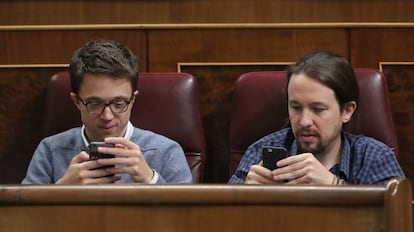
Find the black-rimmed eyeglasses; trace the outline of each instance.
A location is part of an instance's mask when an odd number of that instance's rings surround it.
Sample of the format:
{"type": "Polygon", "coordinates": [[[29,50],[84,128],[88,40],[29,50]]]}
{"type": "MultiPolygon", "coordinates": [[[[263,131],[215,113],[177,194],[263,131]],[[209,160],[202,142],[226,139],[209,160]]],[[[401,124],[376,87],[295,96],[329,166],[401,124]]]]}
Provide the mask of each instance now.
{"type": "Polygon", "coordinates": [[[128,100],[124,99],[116,99],[108,103],[101,101],[96,100],[90,101],[86,101],[82,100],[78,95],[77,97],[81,103],[85,106],[88,113],[94,115],[98,115],[102,114],[102,113],[106,107],[109,107],[112,113],[115,114],[126,112],[130,103],[131,103],[133,96],[128,100]]]}

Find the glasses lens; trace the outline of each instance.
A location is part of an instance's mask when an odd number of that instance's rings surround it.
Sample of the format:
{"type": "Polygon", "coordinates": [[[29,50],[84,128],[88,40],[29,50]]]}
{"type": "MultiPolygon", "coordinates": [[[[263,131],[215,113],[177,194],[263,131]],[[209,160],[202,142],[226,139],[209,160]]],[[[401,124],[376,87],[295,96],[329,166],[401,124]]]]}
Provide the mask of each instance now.
{"type": "Polygon", "coordinates": [[[105,107],[109,107],[113,114],[114,113],[121,113],[125,112],[128,108],[130,101],[124,100],[116,100],[112,102],[108,103],[100,102],[101,101],[93,102],[88,102],[84,103],[81,99],[81,101],[86,107],[87,111],[91,114],[98,115],[102,113],[105,107]]]}
{"type": "Polygon", "coordinates": [[[105,106],[105,104],[104,103],[96,102],[90,102],[86,104],[87,111],[92,114],[100,114],[105,106]]]}
{"type": "Polygon", "coordinates": [[[118,101],[110,103],[110,105],[109,105],[113,113],[121,113],[126,111],[128,107],[128,102],[127,102],[123,100],[122,101],[118,101]]]}

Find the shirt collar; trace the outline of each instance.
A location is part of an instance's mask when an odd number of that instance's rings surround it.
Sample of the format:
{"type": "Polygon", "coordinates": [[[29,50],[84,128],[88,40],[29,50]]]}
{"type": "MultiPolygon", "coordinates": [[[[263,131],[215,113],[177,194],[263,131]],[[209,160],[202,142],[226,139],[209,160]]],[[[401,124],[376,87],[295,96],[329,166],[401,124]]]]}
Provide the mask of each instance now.
{"type": "MultiPolygon", "coordinates": [[[[123,137],[128,140],[132,137],[133,131],[133,126],[131,122],[129,121],[127,125],[127,127],[125,135],[123,137]]],[[[81,132],[82,138],[83,141],[87,148],[89,145],[89,141],[86,136],[85,133],[85,127],[83,124],[81,132]]]]}

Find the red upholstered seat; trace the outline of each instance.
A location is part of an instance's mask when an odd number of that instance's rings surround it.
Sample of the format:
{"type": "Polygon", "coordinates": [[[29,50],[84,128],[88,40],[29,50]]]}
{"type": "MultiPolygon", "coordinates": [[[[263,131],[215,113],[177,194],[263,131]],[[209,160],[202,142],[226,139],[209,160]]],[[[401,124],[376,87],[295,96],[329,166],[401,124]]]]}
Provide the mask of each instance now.
{"type": "MultiPolygon", "coordinates": [[[[233,104],[231,116],[230,132],[229,165],[229,174],[232,175],[235,171],[241,158],[248,146],[265,135],[283,128],[288,123],[287,105],[285,92],[285,88],[287,75],[287,71],[263,71],[243,74],[236,83],[233,99],[233,104]]],[[[362,134],[373,137],[383,142],[392,148],[398,156],[398,143],[393,121],[387,85],[384,75],[379,70],[361,68],[355,70],[360,90],[360,95],[358,107],[350,122],[345,127],[346,130],[355,134],[362,134]]]]}
{"type": "MultiPolygon", "coordinates": [[[[199,102],[199,86],[194,77],[185,73],[139,73],[138,86],[139,93],[136,99],[132,110],[131,119],[132,123],[139,128],[146,129],[156,132],[177,141],[182,147],[185,153],[192,172],[194,182],[202,182],[204,173],[206,150],[203,127],[199,102]]],[[[61,72],[54,75],[49,82],[45,104],[43,134],[45,136],[51,135],[65,130],[74,127],[82,125],[78,111],[70,99],[69,95],[70,91],[70,80],[68,72],[61,72]]]]}

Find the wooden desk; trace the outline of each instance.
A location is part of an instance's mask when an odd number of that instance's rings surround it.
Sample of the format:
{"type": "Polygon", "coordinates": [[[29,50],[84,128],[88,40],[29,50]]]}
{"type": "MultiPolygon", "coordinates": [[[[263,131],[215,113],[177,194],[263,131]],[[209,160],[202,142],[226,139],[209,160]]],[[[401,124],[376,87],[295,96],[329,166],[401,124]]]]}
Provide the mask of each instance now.
{"type": "Polygon", "coordinates": [[[357,231],[366,232],[373,231],[412,232],[411,188],[408,180],[394,179],[386,186],[257,186],[247,185],[116,185],[82,186],[32,185],[0,185],[0,231],[42,231],[78,232],[109,231],[180,231],[235,231],[239,232],[248,231],[307,231],[352,232],[357,231]]]}

